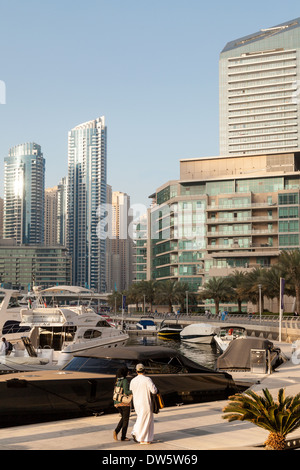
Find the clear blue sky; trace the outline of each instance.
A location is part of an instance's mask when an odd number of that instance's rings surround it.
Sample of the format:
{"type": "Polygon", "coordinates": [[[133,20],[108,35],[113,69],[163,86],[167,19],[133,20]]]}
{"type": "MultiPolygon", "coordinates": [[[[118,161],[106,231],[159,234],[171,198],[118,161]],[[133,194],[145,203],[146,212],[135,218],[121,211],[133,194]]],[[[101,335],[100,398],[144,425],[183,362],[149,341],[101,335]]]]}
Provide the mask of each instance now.
{"type": "Polygon", "coordinates": [[[300,16],[300,0],[205,1],[193,0],[84,0],[0,0],[0,79],[6,83],[6,105],[0,105],[0,194],[3,195],[3,160],[10,147],[25,142],[34,141],[41,145],[46,161],[46,187],[55,186],[61,177],[67,175],[67,135],[69,130],[80,123],[105,115],[108,129],[108,182],[116,190],[127,192],[135,204],[149,204],[148,196],[164,182],[179,178],[179,159],[219,154],[218,129],[218,63],[220,51],[229,41],[300,16]]]}

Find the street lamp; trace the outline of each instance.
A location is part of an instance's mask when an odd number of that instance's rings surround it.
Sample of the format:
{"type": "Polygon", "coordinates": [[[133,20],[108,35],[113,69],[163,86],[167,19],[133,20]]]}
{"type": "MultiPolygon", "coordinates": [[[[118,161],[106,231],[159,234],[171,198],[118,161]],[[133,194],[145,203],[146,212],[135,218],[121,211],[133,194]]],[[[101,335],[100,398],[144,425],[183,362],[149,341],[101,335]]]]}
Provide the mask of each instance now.
{"type": "Polygon", "coordinates": [[[188,291],[186,291],[186,315],[188,315],[188,291]]]}
{"type": "Polygon", "coordinates": [[[145,314],[145,299],[146,295],[144,294],[143,293],[144,301],[144,316],[145,314]]]}
{"type": "Polygon", "coordinates": [[[259,291],[259,306],[260,322],[261,322],[262,306],[262,294],[261,296],[262,292],[261,294],[262,285],[260,284],[258,285],[259,291]]]}

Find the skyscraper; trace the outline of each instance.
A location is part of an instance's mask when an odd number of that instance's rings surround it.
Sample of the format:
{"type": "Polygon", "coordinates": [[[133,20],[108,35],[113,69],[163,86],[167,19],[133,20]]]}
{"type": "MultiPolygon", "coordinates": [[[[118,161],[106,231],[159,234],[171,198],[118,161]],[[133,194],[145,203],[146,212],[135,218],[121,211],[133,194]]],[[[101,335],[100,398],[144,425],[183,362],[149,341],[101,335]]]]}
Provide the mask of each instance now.
{"type": "Polygon", "coordinates": [[[67,205],[67,178],[63,177],[58,185],[57,202],[57,244],[60,245],[66,246],[66,227],[67,205]]]}
{"type": "Polygon", "coordinates": [[[58,187],[56,186],[51,188],[47,188],[45,191],[45,207],[44,222],[45,230],[44,235],[45,241],[45,245],[49,246],[53,246],[57,245],[57,223],[58,215],[57,217],[58,197],[58,187]]]}
{"type": "Polygon", "coordinates": [[[263,29],[255,33],[230,42],[224,48],[220,55],[219,67],[220,87],[220,155],[246,155],[294,152],[300,148],[299,134],[300,128],[300,17],[274,27],[263,29]]]}
{"type": "Polygon", "coordinates": [[[132,217],[129,213],[130,205],[130,196],[125,193],[118,191],[114,191],[112,194],[112,228],[111,250],[112,252],[112,285],[119,291],[128,290],[132,282],[132,257],[133,243],[130,231],[130,225],[132,222],[132,217]]]}
{"type": "Polygon", "coordinates": [[[25,143],[14,147],[9,150],[9,155],[4,159],[5,163],[4,176],[4,238],[14,238],[18,244],[44,244],[44,201],[45,179],[45,162],[40,145],[33,143],[25,143]]]}
{"type": "Polygon", "coordinates": [[[76,126],[69,132],[68,141],[68,172],[67,195],[67,244],[72,260],[72,274],[73,284],[94,289],[98,292],[105,292],[105,239],[100,239],[97,234],[97,227],[99,220],[97,212],[101,204],[106,204],[106,145],[107,132],[104,116],[76,126]]]}

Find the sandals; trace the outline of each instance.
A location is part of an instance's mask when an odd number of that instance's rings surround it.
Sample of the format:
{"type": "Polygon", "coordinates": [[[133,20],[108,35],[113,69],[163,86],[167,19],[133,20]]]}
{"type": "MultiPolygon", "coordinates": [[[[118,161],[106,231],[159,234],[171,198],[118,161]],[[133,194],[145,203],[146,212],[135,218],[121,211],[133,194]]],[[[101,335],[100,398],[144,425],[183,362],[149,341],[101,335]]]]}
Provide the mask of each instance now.
{"type": "Polygon", "coordinates": [[[127,438],[121,438],[121,441],[130,441],[130,439],[126,437],[127,438]]]}

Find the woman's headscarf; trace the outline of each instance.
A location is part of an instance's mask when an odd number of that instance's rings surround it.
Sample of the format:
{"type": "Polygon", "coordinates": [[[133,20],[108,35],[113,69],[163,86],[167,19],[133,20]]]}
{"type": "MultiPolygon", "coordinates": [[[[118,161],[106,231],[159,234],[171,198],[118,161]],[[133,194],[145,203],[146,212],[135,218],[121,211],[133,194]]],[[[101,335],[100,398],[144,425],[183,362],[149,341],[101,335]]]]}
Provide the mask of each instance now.
{"type": "Polygon", "coordinates": [[[118,369],[116,373],[116,378],[124,378],[126,377],[128,373],[128,369],[127,367],[123,367],[123,368],[118,369]]]}

